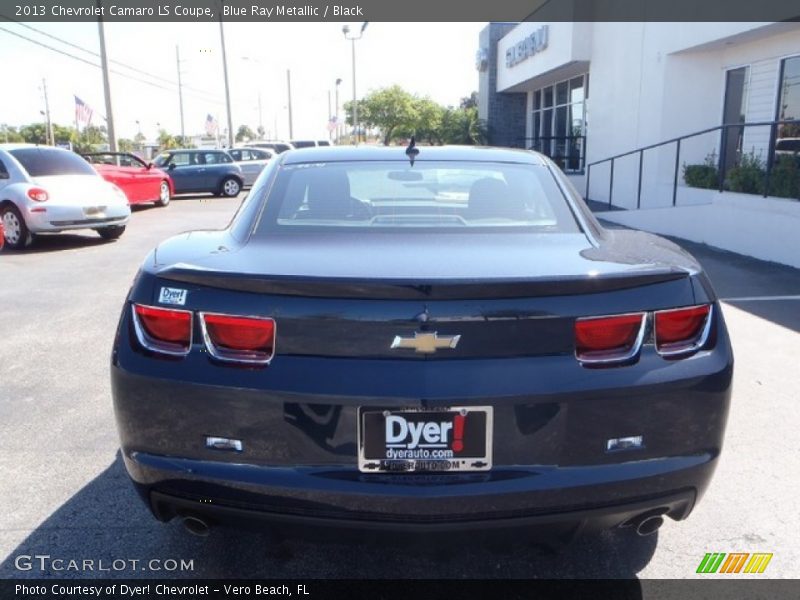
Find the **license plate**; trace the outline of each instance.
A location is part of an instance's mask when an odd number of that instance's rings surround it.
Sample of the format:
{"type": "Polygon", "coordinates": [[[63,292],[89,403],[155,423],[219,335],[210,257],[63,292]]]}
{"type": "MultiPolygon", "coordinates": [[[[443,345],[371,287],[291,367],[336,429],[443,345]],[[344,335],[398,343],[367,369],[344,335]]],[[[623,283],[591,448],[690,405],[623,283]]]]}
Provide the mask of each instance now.
{"type": "Polygon", "coordinates": [[[473,407],[450,407],[438,409],[390,409],[358,408],[359,470],[366,473],[387,472],[444,472],[485,471],[492,468],[492,432],[493,412],[490,406],[473,407]]]}
{"type": "Polygon", "coordinates": [[[92,206],[84,208],[84,212],[87,217],[105,217],[106,206],[92,206]]]}

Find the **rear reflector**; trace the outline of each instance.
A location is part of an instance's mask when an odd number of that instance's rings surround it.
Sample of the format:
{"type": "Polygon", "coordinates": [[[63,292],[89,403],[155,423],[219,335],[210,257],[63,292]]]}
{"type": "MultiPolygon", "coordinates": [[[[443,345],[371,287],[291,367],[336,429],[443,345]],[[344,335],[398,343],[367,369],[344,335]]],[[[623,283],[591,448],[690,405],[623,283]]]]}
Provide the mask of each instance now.
{"type": "Polygon", "coordinates": [[[593,363],[597,364],[623,362],[633,358],[639,351],[643,338],[646,313],[635,313],[621,315],[585,318],[578,318],[575,323],[575,335],[576,357],[583,363],[593,363]]]}
{"type": "Polygon", "coordinates": [[[711,305],[698,306],[655,312],[655,343],[656,349],[661,355],[669,356],[683,354],[696,351],[705,344],[710,328],[711,305]]]}
{"type": "Polygon", "coordinates": [[[201,324],[204,338],[209,353],[217,359],[234,362],[266,364],[272,359],[275,349],[275,322],[272,318],[234,316],[210,313],[200,313],[201,324]]]}
{"type": "Polygon", "coordinates": [[[174,355],[184,355],[188,353],[191,347],[192,313],[188,311],[153,307],[134,304],[133,309],[135,330],[140,343],[146,348],[155,352],[174,355]]]}

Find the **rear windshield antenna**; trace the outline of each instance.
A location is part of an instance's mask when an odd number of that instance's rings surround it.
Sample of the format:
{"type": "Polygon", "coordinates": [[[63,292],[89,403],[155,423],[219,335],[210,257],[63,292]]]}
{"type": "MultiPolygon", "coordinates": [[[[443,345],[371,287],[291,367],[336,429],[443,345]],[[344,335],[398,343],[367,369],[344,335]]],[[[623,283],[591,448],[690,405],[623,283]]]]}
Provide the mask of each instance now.
{"type": "Polygon", "coordinates": [[[404,153],[409,157],[411,167],[413,167],[416,158],[420,151],[416,147],[415,141],[415,137],[413,135],[410,140],[409,144],[404,153]]]}

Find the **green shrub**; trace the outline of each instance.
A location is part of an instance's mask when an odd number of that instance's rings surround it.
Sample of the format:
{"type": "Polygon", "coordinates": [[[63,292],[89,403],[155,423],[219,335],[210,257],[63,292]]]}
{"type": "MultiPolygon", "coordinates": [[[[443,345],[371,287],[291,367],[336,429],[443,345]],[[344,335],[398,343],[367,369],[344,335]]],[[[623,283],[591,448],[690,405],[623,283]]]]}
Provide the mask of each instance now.
{"type": "Polygon", "coordinates": [[[697,188],[712,189],[718,187],[718,180],[719,172],[717,166],[716,153],[712,152],[705,157],[703,164],[683,165],[683,176],[684,180],[688,186],[697,188]]]}
{"type": "Polygon", "coordinates": [[[777,157],[770,174],[769,187],[769,195],[779,197],[800,199],[800,157],[784,155],[777,157]]]}
{"type": "Polygon", "coordinates": [[[754,152],[746,154],[742,154],[736,166],[728,170],[725,182],[725,188],[731,191],[735,192],[751,194],[763,194],[764,188],[765,168],[760,156],[756,156],[754,152]]]}
{"type": "Polygon", "coordinates": [[[683,170],[684,179],[687,185],[691,187],[711,189],[717,187],[718,183],[718,169],[712,166],[695,164],[696,165],[684,165],[683,170]]]}

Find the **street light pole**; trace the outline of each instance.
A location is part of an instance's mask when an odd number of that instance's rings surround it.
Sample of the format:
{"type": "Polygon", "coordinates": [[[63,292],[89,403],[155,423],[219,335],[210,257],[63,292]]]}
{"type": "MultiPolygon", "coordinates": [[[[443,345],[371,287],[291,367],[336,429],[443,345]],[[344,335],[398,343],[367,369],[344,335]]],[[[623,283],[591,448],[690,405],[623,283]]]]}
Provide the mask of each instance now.
{"type": "MultiPolygon", "coordinates": [[[[106,112],[106,117],[109,148],[111,152],[117,152],[117,147],[113,116],[109,78],[109,72],[105,41],[104,26],[102,15],[98,20],[98,29],[101,63],[103,76],[104,96],[106,112]]],[[[97,0],[97,7],[102,8],[100,0],[97,0]]]]}
{"type": "Polygon", "coordinates": [[[184,114],[182,92],[182,85],[181,74],[180,59],[179,46],[176,44],[177,77],[179,100],[180,121],[181,133],[181,143],[184,147],[186,144],[185,137],[184,118],[184,114]]]}
{"type": "Polygon", "coordinates": [[[228,147],[233,149],[234,143],[234,135],[231,108],[230,93],[225,40],[222,16],[221,11],[219,15],[221,47],[222,51],[223,67],[227,113],[228,131],[228,147]]]}
{"type": "Polygon", "coordinates": [[[356,68],[355,45],[355,41],[361,38],[369,22],[363,22],[360,32],[356,35],[349,35],[350,30],[348,25],[344,25],[342,29],[345,39],[350,40],[352,45],[352,85],[353,93],[352,110],[353,130],[354,134],[352,140],[353,145],[358,144],[358,114],[356,88],[356,68]]]}

